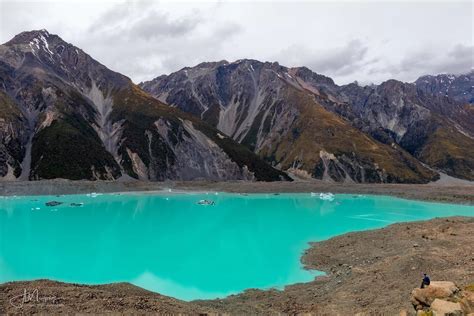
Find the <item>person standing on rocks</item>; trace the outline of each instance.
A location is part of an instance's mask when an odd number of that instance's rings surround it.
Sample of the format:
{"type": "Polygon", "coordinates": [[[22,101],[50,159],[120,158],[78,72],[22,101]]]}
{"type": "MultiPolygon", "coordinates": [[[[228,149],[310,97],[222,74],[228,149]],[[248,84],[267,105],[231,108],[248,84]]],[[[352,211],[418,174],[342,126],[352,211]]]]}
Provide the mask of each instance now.
{"type": "Polygon", "coordinates": [[[422,281],[421,287],[419,288],[424,288],[425,286],[429,286],[430,284],[430,280],[429,276],[425,273],[424,274],[423,273],[424,277],[422,281]]]}

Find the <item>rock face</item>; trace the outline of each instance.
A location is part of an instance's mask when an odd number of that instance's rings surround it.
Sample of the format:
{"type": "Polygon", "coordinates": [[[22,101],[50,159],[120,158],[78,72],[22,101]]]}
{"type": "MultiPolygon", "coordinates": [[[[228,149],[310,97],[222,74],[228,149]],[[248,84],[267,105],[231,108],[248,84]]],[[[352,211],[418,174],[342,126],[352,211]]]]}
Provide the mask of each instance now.
{"type": "Polygon", "coordinates": [[[338,87],[330,78],[313,72],[306,67],[288,68],[275,63],[264,63],[253,60],[240,60],[232,63],[225,61],[201,64],[183,69],[168,76],[160,76],[151,81],[141,83],[141,87],[161,101],[198,116],[281,168],[298,174],[316,178],[330,178],[337,181],[374,182],[426,182],[435,178],[436,174],[420,165],[420,161],[435,169],[463,179],[474,180],[474,105],[463,103],[457,92],[462,91],[462,96],[471,93],[472,75],[460,76],[451,83],[452,94],[440,96],[425,85],[422,79],[413,84],[390,80],[379,85],[361,87],[356,83],[338,87]]]}
{"type": "Polygon", "coordinates": [[[218,180],[233,179],[258,180],[273,180],[288,179],[285,174],[271,167],[253,153],[199,119],[163,104],[150,96],[132,83],[130,79],[105,67],[81,50],[44,30],[21,33],[0,47],[0,179],[16,179],[31,180],[56,178],[79,179],[101,179],[112,180],[124,176],[145,180],[181,179],[185,180],[198,178],[218,180]]]}
{"type": "Polygon", "coordinates": [[[27,123],[25,117],[18,109],[13,101],[8,95],[1,91],[0,92],[0,177],[11,180],[15,179],[21,175],[21,163],[23,156],[24,149],[21,144],[28,139],[27,130],[27,123]]]}
{"type": "Polygon", "coordinates": [[[472,70],[468,73],[459,75],[447,74],[442,74],[434,76],[429,75],[418,78],[415,82],[417,88],[428,94],[431,94],[445,97],[445,96],[464,103],[474,104],[474,70],[472,70]]]}
{"type": "Polygon", "coordinates": [[[412,302],[414,306],[418,309],[422,309],[423,306],[430,306],[435,299],[442,299],[451,297],[457,294],[459,290],[453,282],[443,281],[432,281],[430,285],[424,288],[418,288],[413,290],[411,294],[412,296],[412,302]]]}
{"type": "MultiPolygon", "coordinates": [[[[350,105],[344,102],[344,96],[337,85],[330,78],[314,73],[306,68],[287,68],[275,63],[264,63],[253,60],[241,60],[233,63],[226,62],[204,63],[191,68],[185,68],[168,76],[161,76],[151,81],[142,83],[141,87],[159,100],[200,117],[237,141],[245,145],[278,167],[303,177],[311,177],[319,179],[330,179],[340,182],[404,182],[421,183],[436,179],[437,174],[426,168],[395,141],[383,143],[351,122],[349,117],[356,118],[356,111],[349,111],[350,105]]],[[[387,110],[390,115],[395,115],[397,111],[387,110]]]]}
{"type": "Polygon", "coordinates": [[[361,87],[355,84],[344,86],[339,90],[339,98],[353,106],[340,108],[335,104],[327,104],[333,111],[337,111],[350,120],[360,129],[368,133],[377,139],[385,143],[397,143],[416,158],[435,169],[442,171],[452,176],[469,180],[474,180],[474,150],[474,105],[460,103],[450,98],[428,95],[421,91],[413,84],[399,82],[394,80],[390,80],[378,86],[371,86],[361,87]]]}
{"type": "Polygon", "coordinates": [[[439,299],[435,299],[431,305],[431,310],[433,311],[433,315],[438,316],[442,316],[446,315],[453,316],[461,316],[464,314],[461,307],[460,303],[449,302],[449,301],[439,299]]]}

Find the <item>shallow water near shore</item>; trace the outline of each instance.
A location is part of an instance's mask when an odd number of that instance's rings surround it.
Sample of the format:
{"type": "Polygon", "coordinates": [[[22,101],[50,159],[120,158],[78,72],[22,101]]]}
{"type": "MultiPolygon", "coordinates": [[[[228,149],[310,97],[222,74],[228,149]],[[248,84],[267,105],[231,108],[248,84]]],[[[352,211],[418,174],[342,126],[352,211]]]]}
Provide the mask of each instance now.
{"type": "Polygon", "coordinates": [[[91,284],[126,282],[166,295],[186,300],[223,297],[250,288],[279,288],[289,284],[310,281],[321,272],[305,270],[299,259],[310,241],[318,241],[348,232],[379,228],[397,222],[421,220],[454,215],[474,216],[474,206],[422,202],[384,196],[337,194],[333,200],[321,200],[319,194],[278,194],[180,193],[169,192],[157,194],[140,194],[136,193],[85,195],[45,196],[0,197],[0,282],[45,278],[68,282],[91,284]],[[213,200],[215,205],[198,205],[199,200],[213,200]],[[61,205],[45,206],[49,201],[59,201],[61,205]]]}

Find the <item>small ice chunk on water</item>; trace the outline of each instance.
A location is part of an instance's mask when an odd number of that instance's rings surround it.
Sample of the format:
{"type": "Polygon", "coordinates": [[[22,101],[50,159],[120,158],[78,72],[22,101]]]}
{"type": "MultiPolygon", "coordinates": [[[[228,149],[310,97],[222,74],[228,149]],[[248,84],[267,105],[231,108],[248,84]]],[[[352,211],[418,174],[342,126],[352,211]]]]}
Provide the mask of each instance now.
{"type": "Polygon", "coordinates": [[[335,197],[334,194],[330,193],[320,193],[319,198],[322,200],[333,201],[335,197]]]}

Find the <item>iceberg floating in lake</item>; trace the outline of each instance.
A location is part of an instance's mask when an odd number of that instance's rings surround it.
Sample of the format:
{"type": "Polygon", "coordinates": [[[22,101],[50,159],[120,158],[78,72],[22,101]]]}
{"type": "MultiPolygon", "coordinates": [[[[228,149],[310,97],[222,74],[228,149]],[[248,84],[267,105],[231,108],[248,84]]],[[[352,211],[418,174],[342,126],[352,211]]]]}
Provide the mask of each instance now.
{"type": "Polygon", "coordinates": [[[334,194],[330,193],[320,193],[319,198],[322,200],[333,201],[335,198],[334,194]]]}
{"type": "Polygon", "coordinates": [[[97,193],[93,192],[86,195],[86,196],[94,198],[100,195],[103,195],[101,193],[97,193]]]}

